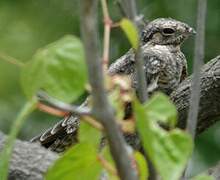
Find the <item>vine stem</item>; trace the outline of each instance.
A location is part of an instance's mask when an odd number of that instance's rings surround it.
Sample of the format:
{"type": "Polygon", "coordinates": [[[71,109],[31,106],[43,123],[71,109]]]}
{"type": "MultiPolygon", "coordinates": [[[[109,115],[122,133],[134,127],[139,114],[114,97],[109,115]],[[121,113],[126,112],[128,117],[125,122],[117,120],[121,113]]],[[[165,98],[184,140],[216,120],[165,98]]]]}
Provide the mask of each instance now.
{"type": "Polygon", "coordinates": [[[103,49],[103,58],[102,56],[103,62],[103,68],[104,72],[107,72],[109,63],[109,57],[110,41],[110,37],[111,31],[112,21],[109,15],[109,12],[107,2],[106,0],[101,0],[102,9],[104,18],[104,32],[103,49]]]}
{"type": "Polygon", "coordinates": [[[4,149],[1,151],[0,156],[1,161],[0,164],[0,179],[3,180],[7,180],[8,178],[8,171],[10,158],[12,153],[13,149],[14,142],[22,126],[25,122],[26,118],[36,107],[37,103],[37,99],[34,97],[24,105],[24,106],[18,115],[11,127],[12,127],[9,135],[5,143],[4,149]]]}

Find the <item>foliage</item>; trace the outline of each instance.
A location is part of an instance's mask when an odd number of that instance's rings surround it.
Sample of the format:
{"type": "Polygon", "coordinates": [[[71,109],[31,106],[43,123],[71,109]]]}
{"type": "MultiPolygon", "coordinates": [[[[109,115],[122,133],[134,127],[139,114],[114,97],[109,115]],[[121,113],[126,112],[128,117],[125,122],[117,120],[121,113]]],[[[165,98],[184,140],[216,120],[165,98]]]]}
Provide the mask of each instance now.
{"type": "Polygon", "coordinates": [[[143,144],[144,148],[148,154],[150,159],[159,173],[162,179],[167,180],[176,180],[180,178],[185,167],[187,161],[191,154],[192,150],[192,141],[189,135],[182,131],[177,129],[173,129],[176,118],[176,111],[174,107],[165,95],[161,94],[156,94],[147,104],[141,105],[136,101],[134,106],[135,108],[135,115],[137,122],[137,127],[141,137],[143,144]],[[159,122],[165,123],[165,128],[171,129],[168,131],[164,130],[158,123],[159,122]],[[162,116],[161,112],[165,112],[162,116]]]}
{"type": "Polygon", "coordinates": [[[87,124],[83,123],[81,123],[80,134],[80,138],[79,136],[80,143],[72,148],[63,155],[53,166],[48,172],[46,176],[46,180],[57,180],[61,179],[68,180],[73,178],[77,180],[84,179],[98,179],[99,176],[101,172],[101,165],[98,161],[97,156],[97,149],[100,138],[100,134],[99,131],[91,127],[87,124]]]}
{"type": "Polygon", "coordinates": [[[138,33],[138,31],[134,24],[129,20],[125,18],[120,21],[120,26],[126,35],[130,42],[132,46],[135,50],[137,50],[139,42],[138,33]]]}
{"type": "Polygon", "coordinates": [[[149,174],[148,170],[147,163],[144,156],[139,152],[135,152],[134,156],[137,163],[137,167],[139,174],[139,176],[140,180],[146,180],[148,178],[149,174]]]}
{"type": "Polygon", "coordinates": [[[202,175],[199,175],[195,177],[194,177],[190,180],[214,180],[214,178],[207,175],[200,174],[202,175]]]}
{"type": "MultiPolygon", "coordinates": [[[[52,96],[66,102],[71,102],[77,99],[83,93],[87,80],[83,49],[80,40],[74,36],[67,36],[38,51],[28,63],[22,73],[22,85],[25,92],[29,98],[33,97],[39,89],[43,89],[52,96]]],[[[181,173],[192,150],[192,142],[188,135],[184,132],[174,128],[176,121],[176,110],[165,95],[158,94],[146,104],[141,105],[135,100],[135,112],[137,123],[137,127],[143,141],[144,147],[149,154],[152,161],[163,179],[175,179],[181,175],[181,173]],[[164,130],[161,126],[166,128],[169,130],[164,130]]],[[[28,58],[33,51],[41,46],[50,42],[68,32],[72,32],[72,23],[77,24],[74,28],[74,33],[79,33],[77,28],[78,24],[75,15],[73,23],[71,18],[64,22],[64,18],[54,17],[58,10],[65,15],[66,10],[60,11],[60,7],[67,9],[71,6],[71,13],[74,6],[69,1],[65,1],[65,7],[57,1],[53,2],[54,13],[46,8],[43,0],[41,5],[37,4],[40,8],[44,10],[41,20],[36,20],[37,14],[29,12],[21,12],[31,19],[22,19],[22,14],[18,20],[12,17],[17,15],[17,7],[24,7],[33,6],[28,2],[17,2],[22,4],[11,6],[10,2],[5,0],[2,7],[6,9],[15,8],[15,11],[8,11],[10,15],[6,22],[2,21],[2,27],[6,28],[7,21],[13,22],[7,30],[10,37],[8,41],[3,32],[1,36],[2,42],[0,47],[14,55],[23,59],[28,58]],[[36,26],[38,31],[43,30],[35,37],[36,32],[35,28],[36,26]],[[42,26],[46,26],[51,30],[46,31],[42,26]],[[25,36],[24,34],[29,36],[29,42],[25,36]],[[39,39],[43,36],[44,42],[39,39]],[[55,19],[55,23],[50,22],[55,19]],[[48,17],[47,21],[44,17],[48,17]],[[37,25],[35,21],[39,21],[37,25]],[[22,33],[24,29],[26,33],[22,33]],[[59,25],[56,24],[59,20],[59,25]]],[[[46,179],[85,179],[94,179],[99,176],[102,171],[103,167],[97,159],[98,154],[97,149],[100,138],[100,132],[82,122],[79,136],[80,144],[72,148],[62,156],[48,172],[46,179]]],[[[170,16],[184,18],[192,23],[191,17],[187,11],[193,12],[194,3],[191,1],[184,2],[180,0],[175,3],[149,0],[149,6],[141,11],[146,12],[147,16],[153,18],[157,16],[170,16]],[[186,10],[182,8],[182,3],[187,3],[191,10],[186,10]]],[[[14,140],[24,122],[24,118],[32,111],[34,103],[28,102],[15,121],[11,131],[5,151],[2,152],[0,158],[0,179],[6,179],[7,168],[14,140]]],[[[136,50],[138,42],[138,34],[133,24],[128,19],[123,19],[119,24],[133,47],[136,50]]],[[[3,75],[7,75],[10,80],[7,77],[0,82],[2,87],[6,87],[6,93],[8,90],[13,94],[18,94],[15,81],[17,77],[16,75],[10,76],[7,74],[8,68],[4,69],[5,65],[1,67],[3,75]]],[[[120,44],[114,42],[118,41],[120,35],[117,34],[111,39],[114,44],[111,50],[111,57],[117,57],[129,47],[125,40],[121,40],[120,44]]],[[[148,175],[148,171],[145,160],[141,154],[135,153],[139,174],[141,179],[145,179],[148,175]]],[[[209,21],[208,32],[214,32],[219,33],[217,27],[218,21],[214,19],[213,21],[209,21]]],[[[211,47],[210,41],[213,44],[218,44],[218,40],[214,37],[213,33],[207,33],[212,35],[208,40],[208,46],[211,47]]],[[[209,48],[208,57],[212,56],[216,53],[215,48],[209,48]]],[[[215,17],[217,12],[211,11],[209,16],[215,17]]],[[[110,164],[114,167],[111,158],[105,157],[110,164]]],[[[210,4],[217,7],[218,1],[212,1],[210,4]]],[[[187,54],[190,54],[191,50],[187,45],[187,54]]],[[[113,13],[116,19],[120,17],[117,13],[113,13]]],[[[197,177],[194,179],[209,179],[204,177],[197,177]]],[[[0,14],[0,18],[4,20],[4,15],[0,14]]],[[[7,94],[1,90],[3,95],[7,94]]],[[[13,108],[9,108],[10,113],[13,108]]]]}
{"type": "Polygon", "coordinates": [[[81,143],[72,148],[63,155],[62,158],[57,161],[54,165],[48,172],[46,176],[46,180],[57,180],[61,179],[66,180],[74,179],[78,180],[85,179],[98,179],[99,176],[101,171],[101,167],[97,160],[96,154],[96,148],[92,145],[88,143],[81,143]]]}
{"type": "Polygon", "coordinates": [[[41,88],[56,98],[62,100],[66,102],[71,102],[75,100],[83,93],[87,79],[87,73],[85,64],[84,59],[84,54],[81,41],[74,36],[69,35],[53,43],[38,51],[34,56],[28,63],[24,68],[22,75],[22,83],[25,94],[30,98],[38,92],[41,88]]]}

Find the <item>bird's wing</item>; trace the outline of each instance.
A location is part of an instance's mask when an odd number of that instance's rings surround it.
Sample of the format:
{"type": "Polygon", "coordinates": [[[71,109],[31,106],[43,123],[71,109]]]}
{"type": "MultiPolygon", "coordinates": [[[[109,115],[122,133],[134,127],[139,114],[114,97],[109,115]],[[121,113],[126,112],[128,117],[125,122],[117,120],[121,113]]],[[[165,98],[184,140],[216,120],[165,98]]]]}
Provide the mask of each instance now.
{"type": "Polygon", "coordinates": [[[127,53],[115,61],[115,62],[111,64],[108,70],[109,75],[122,74],[131,74],[134,70],[134,54],[132,49],[130,49],[127,53]]]}
{"type": "MultiPolygon", "coordinates": [[[[68,144],[73,144],[77,142],[77,132],[79,128],[80,122],[80,120],[78,116],[74,115],[69,115],[65,117],[57,123],[51,128],[50,128],[43,133],[35,137],[30,140],[32,142],[38,142],[45,147],[57,152],[61,152],[68,144]]],[[[88,98],[78,107],[84,107],[88,105],[89,98],[88,98]]]]}
{"type": "MultiPolygon", "coordinates": [[[[158,49],[154,48],[148,48],[148,45],[146,45],[142,47],[144,63],[145,64],[146,72],[150,74],[156,74],[164,67],[166,60],[166,58],[171,58],[169,57],[164,57],[164,53],[169,53],[167,49],[165,48],[158,49]]],[[[134,64],[135,62],[134,53],[132,49],[130,49],[126,54],[121,57],[112,64],[110,66],[108,70],[108,71],[110,75],[119,74],[129,74],[133,73],[135,69],[134,64]]]]}
{"type": "MultiPolygon", "coordinates": [[[[157,85],[157,80],[158,82],[160,72],[163,70],[166,65],[166,59],[171,57],[167,56],[164,57],[164,54],[169,53],[167,49],[164,49],[150,48],[146,45],[142,47],[142,48],[144,64],[144,69],[145,73],[147,76],[147,81],[149,89],[148,88],[149,92],[150,92],[156,89],[157,85]]],[[[125,55],[120,58],[110,66],[108,71],[110,75],[121,74],[129,75],[132,80],[132,86],[137,89],[137,74],[135,70],[135,60],[133,50],[129,50],[125,55]]]]}
{"type": "Polygon", "coordinates": [[[38,136],[37,136],[32,139],[31,138],[31,142],[40,142],[43,146],[48,147],[49,147],[58,139],[61,141],[65,136],[69,134],[70,136],[75,135],[75,137],[79,126],[79,118],[75,116],[71,115],[68,116],[65,117],[65,118],[61,120],[57,123],[51,128],[50,128],[43,133],[38,136]]]}

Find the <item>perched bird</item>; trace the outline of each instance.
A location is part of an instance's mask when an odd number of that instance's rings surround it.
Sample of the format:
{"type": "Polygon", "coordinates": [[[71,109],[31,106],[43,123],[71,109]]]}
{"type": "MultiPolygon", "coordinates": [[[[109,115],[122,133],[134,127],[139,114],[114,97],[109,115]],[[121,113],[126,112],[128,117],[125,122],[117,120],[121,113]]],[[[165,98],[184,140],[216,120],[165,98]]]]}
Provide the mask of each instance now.
{"type": "MultiPolygon", "coordinates": [[[[185,23],[169,18],[159,18],[153,21],[152,21],[145,26],[142,32],[141,37],[141,41],[142,45],[141,49],[143,54],[144,65],[144,69],[146,76],[148,88],[147,89],[148,93],[152,93],[158,90],[162,91],[168,95],[184,80],[187,75],[187,64],[186,59],[184,55],[180,49],[181,44],[191,35],[195,33],[194,29],[185,23]]],[[[44,146],[54,151],[58,152],[62,152],[69,146],[77,142],[76,134],[79,127],[79,117],[69,116],[59,122],[52,128],[48,130],[44,133],[33,139],[32,142],[40,142],[44,146]]],[[[109,67],[109,75],[122,74],[128,75],[132,80],[132,84],[134,88],[137,88],[137,74],[135,68],[135,60],[133,50],[131,49],[114,63],[109,67]]],[[[135,146],[136,142],[128,142],[130,144],[135,146]]],[[[130,141],[132,136],[129,136],[128,141],[130,141]]]]}
{"type": "MultiPolygon", "coordinates": [[[[180,49],[181,44],[191,35],[195,33],[194,29],[188,25],[182,22],[169,18],[159,18],[149,23],[144,29],[142,33],[142,49],[144,64],[144,68],[147,80],[148,90],[149,93],[159,90],[169,95],[179,84],[187,75],[187,63],[186,59],[184,55],[180,49]]],[[[125,74],[131,77],[134,88],[137,88],[137,81],[135,67],[135,60],[132,48],[130,51],[120,58],[114,63],[110,66],[109,71],[109,75],[120,74],[125,74]]]]}

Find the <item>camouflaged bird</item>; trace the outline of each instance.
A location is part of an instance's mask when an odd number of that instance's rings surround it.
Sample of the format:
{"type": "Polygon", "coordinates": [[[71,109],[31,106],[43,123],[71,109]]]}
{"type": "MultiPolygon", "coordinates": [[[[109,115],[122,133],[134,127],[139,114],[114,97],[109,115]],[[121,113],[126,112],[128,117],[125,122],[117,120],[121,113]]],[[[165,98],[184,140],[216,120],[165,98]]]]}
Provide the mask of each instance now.
{"type": "MultiPolygon", "coordinates": [[[[159,90],[169,95],[180,83],[187,75],[187,62],[185,57],[180,48],[181,45],[190,35],[195,33],[194,29],[182,22],[173,19],[159,18],[149,23],[144,29],[142,33],[142,41],[143,45],[141,49],[142,49],[144,64],[144,70],[146,75],[148,88],[149,93],[159,90]]],[[[131,77],[134,88],[137,88],[137,81],[135,67],[135,60],[132,48],[130,51],[120,58],[114,63],[110,66],[109,71],[109,75],[120,74],[125,74],[131,77]]]]}
{"type": "MultiPolygon", "coordinates": [[[[169,18],[159,18],[147,24],[144,28],[141,35],[142,45],[141,49],[143,54],[144,66],[148,87],[148,94],[159,90],[169,95],[172,91],[178,87],[182,80],[184,80],[187,75],[187,64],[186,59],[184,55],[180,49],[181,44],[191,35],[195,33],[194,29],[185,23],[169,18]]],[[[59,122],[52,128],[46,131],[46,132],[32,140],[34,142],[40,142],[44,146],[52,150],[57,152],[61,152],[71,145],[77,142],[76,134],[79,127],[79,118],[74,116],[68,116],[63,120],[59,122]]],[[[109,75],[122,74],[128,75],[132,80],[133,87],[137,89],[137,74],[135,68],[135,60],[133,50],[131,49],[123,56],[110,66],[109,71],[109,75]]],[[[130,144],[135,145],[138,143],[132,142],[128,142],[130,144]]],[[[130,141],[132,136],[129,136],[128,141],[130,141]]]]}

